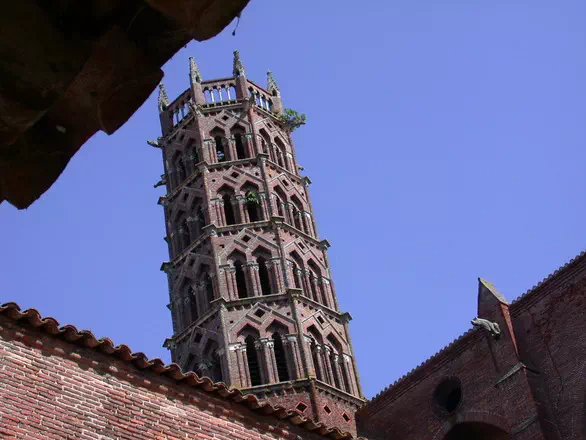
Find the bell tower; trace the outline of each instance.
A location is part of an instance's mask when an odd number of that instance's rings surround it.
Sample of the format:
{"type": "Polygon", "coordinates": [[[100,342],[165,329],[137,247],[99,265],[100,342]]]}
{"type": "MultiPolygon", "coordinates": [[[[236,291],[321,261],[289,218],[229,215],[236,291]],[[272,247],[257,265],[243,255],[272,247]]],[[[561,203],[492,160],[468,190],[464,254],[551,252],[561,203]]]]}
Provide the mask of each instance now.
{"type": "Polygon", "coordinates": [[[364,403],[348,329],[350,315],[339,310],[327,257],[328,241],[319,238],[308,191],[310,179],[299,174],[289,125],[283,116],[281,93],[273,75],[269,71],[266,89],[248,79],[238,51],[234,53],[232,77],[204,80],[194,59],[190,57],[189,76],[191,86],[171,102],[160,84],[158,105],[163,137],[148,143],[162,150],[165,171],[158,185],[166,185],[167,193],[158,202],[164,209],[170,260],[160,268],[167,274],[174,335],[165,341],[174,361],[186,371],[190,370],[300,413],[314,421],[355,433],[354,412],[364,403]]]}

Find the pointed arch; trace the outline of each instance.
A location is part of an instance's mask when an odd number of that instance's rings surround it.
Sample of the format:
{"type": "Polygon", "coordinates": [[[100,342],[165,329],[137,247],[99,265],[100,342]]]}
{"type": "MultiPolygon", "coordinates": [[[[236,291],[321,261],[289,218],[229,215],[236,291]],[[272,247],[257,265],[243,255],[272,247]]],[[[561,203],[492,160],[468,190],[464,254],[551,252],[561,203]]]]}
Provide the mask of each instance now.
{"type": "Polygon", "coordinates": [[[304,269],[303,259],[299,255],[296,251],[290,252],[293,276],[293,280],[295,288],[299,289],[303,289],[303,281],[301,273],[304,269]]]}
{"type": "Polygon", "coordinates": [[[318,380],[325,381],[325,376],[322,364],[319,359],[320,353],[320,347],[323,343],[322,337],[320,333],[315,326],[311,325],[307,330],[309,334],[310,338],[310,350],[315,373],[318,380]]]}
{"type": "Polygon", "coordinates": [[[210,136],[214,139],[216,155],[217,162],[224,162],[230,160],[227,153],[227,146],[225,140],[225,131],[219,127],[216,127],[210,131],[210,136]]]}
{"type": "Polygon", "coordinates": [[[223,185],[218,191],[218,196],[223,202],[223,207],[226,225],[236,224],[237,222],[236,216],[234,211],[233,202],[235,195],[234,189],[227,185],[223,185]]]}
{"type": "Polygon", "coordinates": [[[247,278],[246,270],[245,266],[246,260],[246,256],[239,251],[235,250],[230,256],[229,259],[232,263],[235,270],[234,275],[235,275],[237,294],[238,298],[246,298],[249,296],[247,278]]]}
{"type": "Polygon", "coordinates": [[[276,195],[277,212],[279,216],[283,217],[287,222],[288,216],[286,210],[287,203],[288,199],[286,194],[281,187],[277,185],[273,188],[276,195]]]}
{"type": "Polygon", "coordinates": [[[275,356],[278,378],[279,382],[289,381],[291,376],[289,372],[287,360],[287,356],[283,342],[284,335],[278,332],[274,332],[272,336],[274,347],[273,346],[275,356]]]}
{"type": "Polygon", "coordinates": [[[266,130],[264,128],[260,128],[259,132],[261,139],[261,151],[266,154],[269,154],[269,157],[271,157],[271,153],[270,150],[271,144],[270,137],[266,130]]]}
{"type": "Polygon", "coordinates": [[[248,150],[248,144],[246,141],[245,133],[246,133],[245,129],[239,124],[233,126],[231,130],[231,134],[234,139],[236,154],[237,155],[236,159],[242,159],[246,158],[250,156],[250,152],[248,150]]]}
{"type": "Polygon", "coordinates": [[[180,225],[181,239],[182,247],[181,245],[182,250],[186,249],[191,243],[192,241],[191,232],[186,218],[184,217],[182,220],[180,225]]]}
{"type": "Polygon", "coordinates": [[[289,169],[286,152],[286,148],[284,143],[279,137],[275,137],[274,142],[275,148],[274,150],[276,154],[276,161],[278,165],[287,170],[289,169]]]}
{"type": "Polygon", "coordinates": [[[259,221],[263,219],[263,215],[259,193],[259,187],[255,184],[247,180],[241,187],[241,191],[244,192],[246,198],[245,205],[246,210],[248,215],[249,222],[255,222],[259,221]]]}
{"type": "Polygon", "coordinates": [[[315,296],[315,300],[328,307],[330,306],[324,286],[322,276],[322,272],[320,268],[313,259],[308,259],[308,267],[310,271],[311,275],[315,282],[312,282],[312,292],[315,296]]]}
{"type": "Polygon", "coordinates": [[[290,200],[293,206],[293,219],[294,225],[297,229],[306,233],[301,216],[304,215],[303,205],[296,195],[292,195],[290,200]]]}

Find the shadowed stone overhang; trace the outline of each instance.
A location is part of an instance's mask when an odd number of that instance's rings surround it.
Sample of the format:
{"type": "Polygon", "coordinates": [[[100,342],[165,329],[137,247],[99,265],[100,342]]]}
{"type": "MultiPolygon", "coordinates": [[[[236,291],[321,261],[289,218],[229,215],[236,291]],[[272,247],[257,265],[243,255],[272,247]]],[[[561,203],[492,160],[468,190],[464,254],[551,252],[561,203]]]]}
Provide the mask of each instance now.
{"type": "Polygon", "coordinates": [[[90,137],[100,130],[111,134],[121,127],[148,97],[163,77],[161,66],[192,39],[202,41],[215,36],[239,15],[249,0],[58,0],[21,0],[6,4],[0,18],[0,141],[0,203],[6,200],[20,209],[26,208],[43,194],[59,176],[71,158],[90,137]]]}

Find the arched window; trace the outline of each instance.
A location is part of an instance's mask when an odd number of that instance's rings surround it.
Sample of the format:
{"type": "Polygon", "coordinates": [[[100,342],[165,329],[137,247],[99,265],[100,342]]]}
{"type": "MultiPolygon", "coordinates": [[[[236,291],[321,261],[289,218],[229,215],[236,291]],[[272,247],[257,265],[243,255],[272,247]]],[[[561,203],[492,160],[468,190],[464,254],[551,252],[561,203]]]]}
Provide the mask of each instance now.
{"type": "Polygon", "coordinates": [[[318,380],[324,381],[324,374],[321,368],[320,363],[318,357],[319,356],[318,347],[322,345],[323,341],[321,336],[315,327],[312,324],[307,330],[311,338],[310,347],[315,373],[318,380]]]}
{"type": "Polygon", "coordinates": [[[236,223],[233,206],[232,207],[231,197],[229,194],[225,194],[222,198],[224,205],[224,211],[227,225],[231,225],[236,224],[236,223]]]}
{"type": "Polygon", "coordinates": [[[285,206],[287,202],[287,197],[283,190],[279,187],[277,187],[279,186],[275,187],[275,193],[277,196],[276,202],[277,204],[277,211],[279,216],[284,217],[287,222],[287,216],[285,210],[285,206]]]}
{"type": "Polygon", "coordinates": [[[182,223],[181,224],[181,228],[182,246],[184,250],[187,247],[191,244],[191,236],[189,228],[186,219],[183,219],[182,223]]]}
{"type": "Polygon", "coordinates": [[[206,294],[208,302],[212,302],[214,300],[213,283],[211,278],[209,274],[206,274],[205,278],[205,282],[206,294]]]}
{"type": "Polygon", "coordinates": [[[175,158],[176,178],[175,187],[179,186],[186,178],[187,174],[185,165],[182,158],[178,155],[180,154],[178,152],[175,158]]]}
{"type": "Polygon", "coordinates": [[[292,262],[292,266],[293,278],[295,288],[300,289],[302,289],[302,285],[300,273],[300,269],[299,268],[295,262],[292,262]]]}
{"type": "Polygon", "coordinates": [[[250,222],[255,222],[261,220],[260,211],[260,202],[257,197],[258,197],[258,193],[253,191],[249,191],[246,195],[246,207],[248,214],[250,222]],[[254,198],[250,197],[252,195],[256,196],[254,198]]]}
{"type": "Polygon", "coordinates": [[[343,366],[338,364],[338,361],[341,361],[342,353],[343,353],[342,346],[338,340],[331,334],[327,338],[327,339],[333,349],[330,354],[329,360],[333,374],[334,383],[332,385],[347,392],[347,384],[343,382],[343,377],[340,377],[339,371],[343,369],[343,366]]]}
{"type": "Polygon", "coordinates": [[[288,370],[286,353],[283,344],[281,336],[279,333],[274,333],[272,336],[274,343],[274,350],[279,381],[281,382],[290,380],[290,376],[288,370]]]}
{"type": "Polygon", "coordinates": [[[245,338],[247,360],[250,378],[251,382],[251,386],[257,386],[262,384],[259,361],[255,345],[255,340],[253,336],[250,335],[245,338]]]}
{"type": "Polygon", "coordinates": [[[292,204],[293,202],[293,210],[292,208],[294,218],[293,221],[294,221],[294,225],[297,229],[301,231],[306,232],[303,226],[303,224],[301,216],[304,215],[303,212],[303,206],[302,204],[296,196],[292,196],[291,199],[292,204]]]}
{"type": "Polygon", "coordinates": [[[288,170],[289,170],[289,168],[287,164],[286,155],[286,148],[283,142],[277,137],[276,136],[275,141],[277,156],[277,163],[282,167],[288,170]]]}
{"type": "Polygon", "coordinates": [[[190,169],[193,169],[195,164],[199,163],[200,159],[199,158],[198,150],[193,139],[190,139],[187,144],[185,150],[188,154],[190,158],[190,169]]]}
{"type": "Polygon", "coordinates": [[[229,88],[229,94],[232,100],[235,100],[237,96],[236,90],[234,86],[232,84],[229,88]]]}
{"type": "Polygon", "coordinates": [[[248,296],[246,278],[244,270],[240,261],[236,260],[234,263],[235,271],[236,284],[238,296],[240,298],[247,298],[248,296]]]}
{"type": "Polygon", "coordinates": [[[197,220],[199,224],[200,230],[206,224],[205,219],[205,215],[202,207],[201,205],[196,209],[197,220]]]}
{"type": "Polygon", "coordinates": [[[238,133],[235,133],[234,136],[235,143],[237,156],[238,159],[243,159],[247,157],[247,156],[244,143],[242,134],[238,133]]]}
{"type": "Polygon", "coordinates": [[[270,278],[265,258],[261,256],[257,258],[259,270],[259,274],[261,289],[263,295],[271,295],[271,287],[270,278]]]}
{"type": "Polygon", "coordinates": [[[217,134],[214,138],[216,149],[216,153],[218,162],[223,162],[227,160],[222,136],[218,135],[217,134]]]}
{"type": "Polygon", "coordinates": [[[191,319],[192,322],[196,321],[199,317],[199,313],[197,305],[197,298],[194,291],[191,285],[188,289],[188,295],[190,303],[191,319]]]}
{"type": "Polygon", "coordinates": [[[329,307],[329,304],[323,282],[322,277],[322,273],[319,267],[313,260],[308,260],[308,266],[312,276],[315,280],[315,286],[312,282],[312,291],[315,300],[329,307]]]}

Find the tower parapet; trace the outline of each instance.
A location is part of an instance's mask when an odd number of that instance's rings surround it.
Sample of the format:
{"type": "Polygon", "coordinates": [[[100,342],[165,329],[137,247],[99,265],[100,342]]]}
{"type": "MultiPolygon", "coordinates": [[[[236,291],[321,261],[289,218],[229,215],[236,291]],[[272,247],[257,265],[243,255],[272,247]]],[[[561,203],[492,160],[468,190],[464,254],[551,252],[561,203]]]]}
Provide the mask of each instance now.
{"type": "Polygon", "coordinates": [[[159,202],[164,207],[170,259],[162,268],[168,277],[174,335],[164,345],[171,350],[172,359],[184,369],[222,381],[245,392],[298,411],[311,418],[355,432],[354,411],[364,403],[348,330],[349,315],[339,310],[327,256],[327,240],[319,239],[308,192],[309,178],[300,176],[290,132],[279,117],[282,107],[280,90],[270,72],[266,89],[247,79],[240,55],[234,52],[234,77],[204,80],[194,59],[190,59],[190,87],[171,102],[164,96],[159,104],[163,135],[157,144],[162,150],[165,172],[162,178],[168,192],[159,202]]]}

